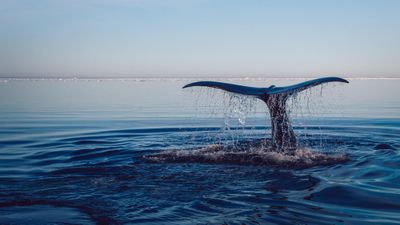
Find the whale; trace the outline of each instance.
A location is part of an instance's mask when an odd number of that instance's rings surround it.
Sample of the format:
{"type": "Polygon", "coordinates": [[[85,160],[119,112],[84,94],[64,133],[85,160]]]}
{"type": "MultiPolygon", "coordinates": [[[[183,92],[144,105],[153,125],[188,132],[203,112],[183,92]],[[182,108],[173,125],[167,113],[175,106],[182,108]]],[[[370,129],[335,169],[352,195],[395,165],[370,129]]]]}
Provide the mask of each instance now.
{"type": "Polygon", "coordinates": [[[292,152],[296,150],[298,146],[298,142],[287,112],[287,100],[292,96],[305,90],[325,83],[336,82],[349,83],[348,80],[338,77],[325,77],[311,80],[288,86],[279,87],[272,85],[268,87],[253,87],[214,81],[200,81],[187,84],[182,88],[197,87],[206,87],[219,89],[236,94],[256,97],[264,102],[267,106],[271,120],[271,137],[273,149],[278,152],[292,152]]]}

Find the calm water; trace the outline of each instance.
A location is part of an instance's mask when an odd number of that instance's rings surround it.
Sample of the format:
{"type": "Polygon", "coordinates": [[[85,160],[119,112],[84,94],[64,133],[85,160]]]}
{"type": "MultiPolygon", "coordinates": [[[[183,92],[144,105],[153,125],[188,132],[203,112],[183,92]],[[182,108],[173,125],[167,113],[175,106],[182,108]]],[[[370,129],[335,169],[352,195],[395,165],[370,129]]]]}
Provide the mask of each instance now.
{"type": "MultiPolygon", "coordinates": [[[[400,217],[400,79],[354,79],[344,85],[328,85],[303,94],[291,102],[294,125],[302,145],[320,151],[347,153],[352,157],[348,163],[302,169],[280,169],[249,165],[183,163],[177,164],[150,163],[143,160],[143,155],[170,149],[192,149],[216,143],[238,143],[268,136],[270,129],[264,105],[254,100],[230,96],[221,92],[203,89],[181,90],[183,85],[194,80],[185,79],[75,80],[4,80],[0,81],[0,224],[399,224],[400,217]]],[[[288,84],[302,81],[298,79],[230,79],[230,82],[261,86],[288,84]]]]}

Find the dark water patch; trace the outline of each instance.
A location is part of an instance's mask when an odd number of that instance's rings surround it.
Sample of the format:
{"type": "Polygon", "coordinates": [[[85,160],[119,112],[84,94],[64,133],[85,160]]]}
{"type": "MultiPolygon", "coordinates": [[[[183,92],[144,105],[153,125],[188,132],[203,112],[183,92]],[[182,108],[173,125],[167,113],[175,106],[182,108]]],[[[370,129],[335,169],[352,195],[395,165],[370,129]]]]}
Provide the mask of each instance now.
{"type": "Polygon", "coordinates": [[[400,189],[400,182],[398,182],[400,179],[398,178],[399,179],[394,178],[390,178],[386,177],[386,179],[381,179],[377,181],[375,180],[370,181],[366,182],[366,184],[372,187],[388,188],[393,191],[396,192],[400,189]]]}
{"type": "Polygon", "coordinates": [[[400,169],[400,162],[398,157],[397,156],[396,160],[385,160],[381,162],[380,163],[387,168],[398,169],[400,169]]]}
{"type": "Polygon", "coordinates": [[[39,151],[33,154],[26,157],[26,158],[31,159],[43,159],[56,158],[62,156],[66,156],[72,151],[68,149],[62,149],[60,150],[51,150],[53,151],[45,150],[39,151]]]}
{"type": "Polygon", "coordinates": [[[203,213],[215,213],[219,211],[219,213],[223,213],[221,212],[223,211],[217,210],[208,204],[204,203],[202,202],[204,201],[196,200],[192,202],[190,206],[192,208],[199,212],[203,213]]]}
{"type": "Polygon", "coordinates": [[[60,141],[55,141],[53,142],[49,142],[38,144],[33,144],[28,146],[28,147],[33,148],[49,148],[64,147],[68,147],[69,143],[64,142],[60,141]]]}
{"type": "Polygon", "coordinates": [[[110,218],[106,217],[107,213],[82,205],[78,203],[47,200],[26,199],[22,200],[7,202],[0,202],[0,212],[9,212],[6,217],[0,216],[0,222],[4,221],[6,225],[10,222],[12,224],[58,224],[61,222],[65,224],[117,224],[117,222],[110,218]]]}
{"type": "Polygon", "coordinates": [[[76,138],[60,139],[43,143],[30,145],[29,147],[34,148],[64,148],[80,146],[106,146],[104,145],[110,146],[114,146],[121,140],[126,137],[115,137],[117,138],[109,137],[97,137],[93,136],[95,137],[82,137],[76,138]],[[106,141],[101,139],[107,139],[106,141]]]}
{"type": "Polygon", "coordinates": [[[372,179],[385,178],[391,175],[393,173],[391,172],[386,170],[382,168],[382,169],[367,170],[359,177],[362,179],[372,179]]]}
{"type": "Polygon", "coordinates": [[[119,135],[115,136],[111,136],[107,135],[103,136],[89,135],[82,134],[76,137],[65,138],[60,140],[61,142],[74,144],[75,145],[102,145],[115,144],[120,140],[123,138],[132,137],[134,136],[123,136],[119,135]]]}
{"type": "Polygon", "coordinates": [[[368,209],[387,211],[391,211],[400,213],[400,196],[396,194],[384,193],[361,189],[353,187],[343,186],[331,186],[333,187],[328,187],[320,191],[313,194],[311,200],[313,201],[337,205],[343,205],[348,207],[352,207],[368,209]]]}
{"type": "Polygon", "coordinates": [[[370,157],[359,157],[359,158],[355,164],[353,165],[355,168],[360,167],[362,167],[370,164],[373,163],[373,162],[370,157]]]}
{"type": "MultiPolygon", "coordinates": [[[[239,209],[244,206],[242,203],[238,202],[232,201],[229,199],[224,199],[207,197],[203,197],[203,198],[199,200],[205,204],[202,205],[206,205],[209,207],[214,207],[230,209],[239,209]]],[[[215,213],[215,210],[214,211],[215,213]]]]}
{"type": "Polygon", "coordinates": [[[385,143],[381,143],[376,145],[375,145],[374,149],[377,150],[397,150],[389,144],[385,143]]]}
{"type": "Polygon", "coordinates": [[[36,166],[42,166],[40,167],[49,166],[54,166],[58,164],[62,164],[66,162],[66,160],[64,159],[44,159],[36,162],[32,162],[31,165],[36,166]]]}
{"type": "Polygon", "coordinates": [[[79,155],[77,155],[70,157],[67,161],[73,162],[76,161],[80,161],[98,159],[103,159],[107,157],[110,157],[118,155],[119,157],[122,151],[123,150],[107,150],[99,151],[97,148],[94,152],[93,150],[92,153],[88,153],[79,155]]]}
{"type": "Polygon", "coordinates": [[[135,166],[115,166],[117,165],[112,166],[108,165],[109,166],[103,165],[105,166],[97,165],[87,165],[83,166],[79,166],[73,167],[63,168],[49,172],[48,175],[58,177],[73,177],[71,176],[79,177],[92,176],[90,177],[114,176],[122,179],[123,178],[129,179],[134,178],[138,175],[138,173],[135,166]]]}
{"type": "Polygon", "coordinates": [[[276,193],[283,191],[287,191],[312,190],[320,181],[319,179],[311,176],[310,175],[296,176],[289,172],[284,172],[286,173],[281,172],[273,175],[273,178],[268,181],[266,188],[269,191],[276,193]]]}
{"type": "Polygon", "coordinates": [[[305,210],[294,208],[285,208],[283,209],[279,207],[275,207],[268,210],[268,213],[262,216],[259,220],[260,224],[268,224],[272,221],[276,221],[272,224],[281,224],[281,221],[283,221],[283,224],[320,224],[324,225],[339,224],[343,223],[344,221],[336,217],[332,217],[327,215],[322,216],[316,215],[322,213],[310,210],[305,210]]]}
{"type": "Polygon", "coordinates": [[[100,145],[109,144],[113,144],[113,142],[107,141],[90,140],[89,140],[81,140],[74,142],[74,144],[79,145],[100,145]]]}
{"type": "Polygon", "coordinates": [[[0,224],[15,225],[26,224],[37,225],[41,225],[66,224],[96,224],[96,222],[92,221],[90,217],[76,209],[67,207],[57,207],[49,205],[33,205],[29,206],[16,206],[8,207],[4,208],[0,207],[0,224]]]}
{"type": "Polygon", "coordinates": [[[35,142],[31,140],[9,140],[7,141],[0,141],[0,147],[16,146],[21,145],[25,145],[30,144],[35,142]]]}
{"type": "Polygon", "coordinates": [[[87,164],[100,166],[101,165],[118,165],[121,163],[129,163],[131,160],[132,152],[125,149],[121,149],[117,147],[101,147],[97,148],[89,148],[73,150],[74,149],[64,150],[42,151],[24,157],[25,163],[29,163],[33,166],[40,166],[43,170],[47,171],[62,167],[69,167],[73,164],[78,165],[83,165],[87,164]]]}
{"type": "Polygon", "coordinates": [[[0,134],[3,135],[8,135],[23,134],[27,132],[16,130],[18,131],[15,131],[9,128],[2,130],[0,130],[0,134]]]}

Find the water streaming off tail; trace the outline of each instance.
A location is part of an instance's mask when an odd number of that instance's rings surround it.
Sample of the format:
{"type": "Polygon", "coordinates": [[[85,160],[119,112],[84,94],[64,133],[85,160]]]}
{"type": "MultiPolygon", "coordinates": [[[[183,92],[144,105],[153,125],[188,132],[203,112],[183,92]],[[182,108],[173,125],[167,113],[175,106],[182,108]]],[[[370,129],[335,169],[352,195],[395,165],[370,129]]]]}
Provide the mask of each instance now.
{"type": "Polygon", "coordinates": [[[254,135],[259,136],[261,132],[263,135],[265,132],[256,129],[256,126],[261,127],[265,127],[265,123],[261,124],[256,123],[255,118],[260,118],[260,114],[264,118],[264,107],[257,98],[229,93],[219,90],[207,88],[198,88],[190,91],[193,96],[193,106],[196,110],[195,115],[196,118],[210,118],[217,119],[220,125],[218,134],[212,133],[209,137],[210,144],[236,143],[237,142],[245,137],[250,137],[254,135]],[[261,113],[259,110],[261,105],[261,113]]]}
{"type": "Polygon", "coordinates": [[[265,119],[265,123],[261,126],[262,134],[250,124],[246,124],[247,119],[252,116],[256,118],[260,102],[263,111],[263,115],[268,118],[268,111],[266,105],[256,97],[234,94],[218,90],[207,88],[201,88],[196,95],[197,110],[208,110],[210,116],[217,117],[222,115],[223,124],[219,133],[212,138],[209,138],[208,146],[194,150],[189,149],[177,150],[172,150],[160,153],[145,156],[146,160],[152,162],[177,162],[186,163],[190,162],[211,163],[228,163],[250,165],[262,165],[289,168],[305,168],[318,165],[328,165],[347,161],[348,157],[344,153],[332,155],[324,154],[330,152],[338,153],[337,148],[331,146],[325,151],[323,132],[318,132],[312,137],[307,135],[307,122],[313,117],[317,117],[321,114],[327,113],[324,106],[318,112],[314,109],[319,107],[325,102],[322,95],[323,91],[323,86],[309,89],[290,98],[290,100],[287,104],[287,110],[291,120],[296,120],[301,126],[296,125],[298,130],[302,130],[301,137],[298,149],[293,152],[277,152],[272,143],[266,131],[271,129],[270,123],[270,119],[265,119]],[[313,139],[310,145],[309,139],[313,139]]]}
{"type": "Polygon", "coordinates": [[[339,84],[331,83],[329,84],[325,84],[305,90],[292,96],[287,102],[288,110],[293,126],[295,127],[296,133],[303,146],[311,146],[314,150],[322,152],[341,152],[346,151],[340,145],[334,146],[327,144],[327,134],[322,128],[328,125],[326,121],[330,118],[341,117],[343,116],[338,109],[343,108],[341,102],[344,98],[343,93],[344,84],[339,84]]]}
{"type": "MultiPolygon", "coordinates": [[[[219,144],[229,140],[234,142],[244,138],[258,137],[257,138],[270,136],[271,123],[268,110],[265,104],[260,100],[254,97],[234,94],[216,89],[200,87],[189,90],[193,99],[193,108],[196,108],[195,117],[200,118],[204,117],[217,119],[221,122],[219,135],[213,134],[209,141],[219,144]]],[[[312,144],[319,143],[318,150],[324,150],[324,132],[319,127],[326,125],[324,122],[326,118],[339,117],[343,116],[338,109],[342,107],[340,103],[343,98],[343,84],[330,83],[311,88],[303,91],[290,97],[287,103],[287,111],[298,136],[303,144],[307,146],[309,140],[312,144]],[[309,134],[308,128],[311,129],[309,134]],[[310,136],[312,132],[313,137],[310,136]]]]}

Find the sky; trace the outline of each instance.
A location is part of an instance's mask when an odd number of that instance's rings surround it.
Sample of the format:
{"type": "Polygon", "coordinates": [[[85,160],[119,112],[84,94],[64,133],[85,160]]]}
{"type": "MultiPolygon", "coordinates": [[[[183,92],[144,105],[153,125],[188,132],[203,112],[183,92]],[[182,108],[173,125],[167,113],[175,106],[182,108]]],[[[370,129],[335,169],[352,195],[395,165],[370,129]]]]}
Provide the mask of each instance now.
{"type": "Polygon", "coordinates": [[[170,76],[187,77],[208,76],[311,77],[325,75],[335,75],[347,77],[400,77],[400,1],[394,0],[290,0],[84,0],[0,0],[0,76],[5,77],[145,77],[170,76]]]}

